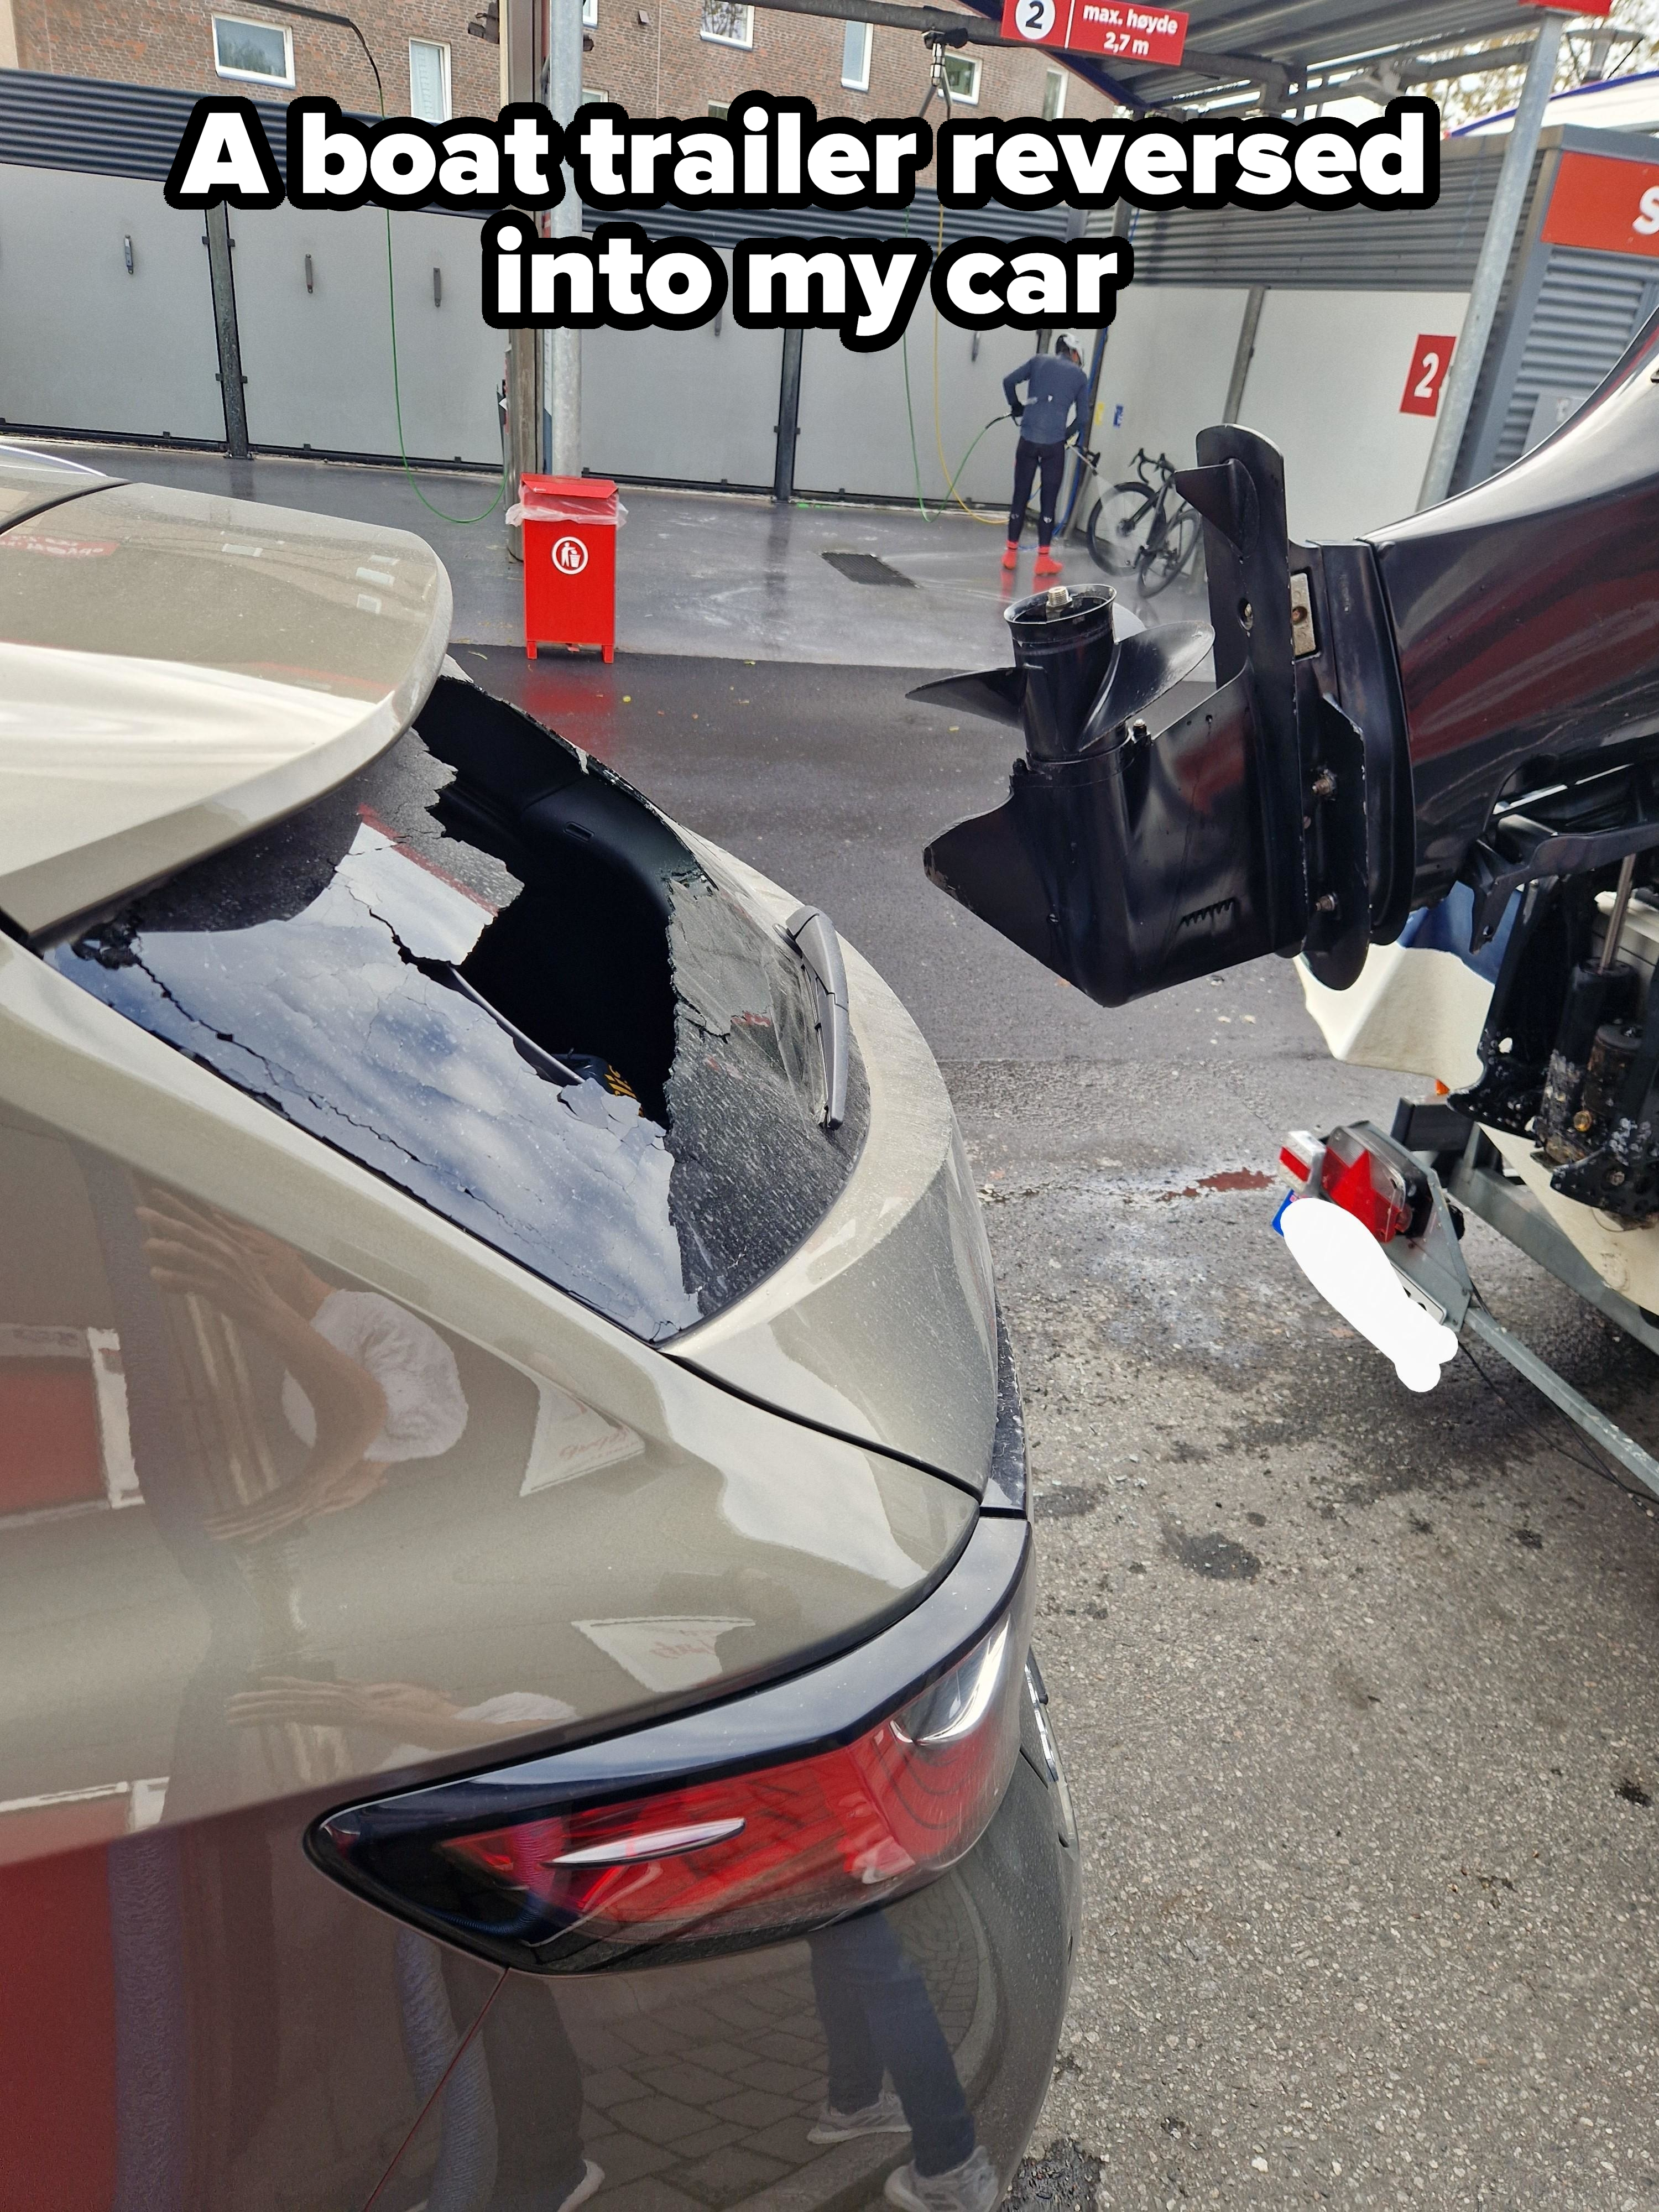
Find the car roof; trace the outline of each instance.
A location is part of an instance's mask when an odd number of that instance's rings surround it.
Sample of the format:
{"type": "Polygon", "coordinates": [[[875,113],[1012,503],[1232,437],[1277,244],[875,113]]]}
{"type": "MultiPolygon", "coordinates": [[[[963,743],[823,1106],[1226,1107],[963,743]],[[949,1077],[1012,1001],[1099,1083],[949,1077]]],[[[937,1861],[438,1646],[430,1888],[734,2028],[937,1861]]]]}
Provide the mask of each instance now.
{"type": "Polygon", "coordinates": [[[420,538],[354,521],[108,477],[0,443],[0,915],[26,937],[50,937],[329,791],[397,738],[424,702],[447,651],[453,596],[443,564],[420,538]]]}

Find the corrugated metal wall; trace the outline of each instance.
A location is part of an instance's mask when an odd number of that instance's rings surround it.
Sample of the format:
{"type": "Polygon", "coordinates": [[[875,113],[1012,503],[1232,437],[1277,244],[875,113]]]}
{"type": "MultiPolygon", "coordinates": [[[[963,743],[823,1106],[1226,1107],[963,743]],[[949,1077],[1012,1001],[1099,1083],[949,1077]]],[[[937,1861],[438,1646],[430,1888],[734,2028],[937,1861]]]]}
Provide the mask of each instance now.
{"type": "MultiPolygon", "coordinates": [[[[0,163],[163,180],[167,173],[198,95],[185,92],[0,69],[0,163]]],[[[636,222],[651,236],[693,235],[726,251],[761,228],[801,235],[889,236],[899,233],[936,245],[939,237],[937,196],[922,189],[907,216],[880,210],[836,212],[817,209],[781,214],[763,223],[744,211],[585,210],[586,228],[606,218],[636,222]]],[[[981,210],[945,210],[945,242],[961,237],[1007,234],[1007,211],[994,208],[981,210]]],[[[286,177],[286,109],[281,103],[254,102],[279,171],[286,177]]],[[[1066,210],[1056,209],[1019,218],[1020,232],[1059,238],[1066,234],[1066,210]]]]}
{"type": "MultiPolygon", "coordinates": [[[[198,94],[6,69],[0,71],[0,162],[142,178],[165,179],[198,94]]],[[[285,155],[285,109],[280,103],[254,102],[280,168],[285,155]]]]}
{"type": "MultiPolygon", "coordinates": [[[[1441,198],[1431,210],[1382,212],[1358,208],[1332,213],[1303,209],[1140,212],[1133,234],[1136,283],[1322,289],[1469,290],[1494,193],[1504,141],[1450,142],[1443,149],[1441,198]]],[[[1110,230],[1115,211],[1103,210],[1088,218],[1091,234],[1110,230]]]]}
{"type": "Polygon", "coordinates": [[[1484,475],[1513,462],[1556,422],[1553,411],[1542,422],[1534,422],[1541,395],[1586,398],[1610,371],[1659,301],[1659,270],[1631,256],[1556,246],[1547,249],[1548,258],[1519,354],[1484,475]]]}

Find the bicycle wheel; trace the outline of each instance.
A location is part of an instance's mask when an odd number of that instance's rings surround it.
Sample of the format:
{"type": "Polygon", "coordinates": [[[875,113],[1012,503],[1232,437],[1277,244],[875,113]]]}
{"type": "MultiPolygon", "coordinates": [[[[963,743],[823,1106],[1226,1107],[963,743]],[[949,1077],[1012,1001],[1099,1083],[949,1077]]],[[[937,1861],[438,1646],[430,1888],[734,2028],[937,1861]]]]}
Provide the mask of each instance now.
{"type": "Polygon", "coordinates": [[[1109,574],[1125,575],[1135,571],[1147,546],[1157,507],[1156,496],[1138,481],[1117,485],[1103,496],[1091,514],[1087,527],[1090,550],[1097,565],[1109,574]]]}
{"type": "Polygon", "coordinates": [[[1199,517],[1192,508],[1182,505],[1172,517],[1154,544],[1149,546],[1142,571],[1141,587],[1146,597],[1157,596],[1188,568],[1194,557],[1200,540],[1201,527],[1199,517]]]}

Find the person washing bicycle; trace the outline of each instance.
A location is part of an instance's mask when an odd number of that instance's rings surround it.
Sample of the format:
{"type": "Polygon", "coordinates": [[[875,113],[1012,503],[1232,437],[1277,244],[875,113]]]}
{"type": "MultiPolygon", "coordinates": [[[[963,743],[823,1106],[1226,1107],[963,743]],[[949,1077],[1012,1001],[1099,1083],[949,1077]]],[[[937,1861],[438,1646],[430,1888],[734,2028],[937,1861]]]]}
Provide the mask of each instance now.
{"type": "Polygon", "coordinates": [[[1082,428],[1081,411],[1085,403],[1089,380],[1079,352],[1065,337],[1058,337],[1052,354],[1036,354],[1004,378],[1004,390],[1020,434],[1016,453],[1013,493],[1003,567],[1009,571],[1015,568],[1034,479],[1039,483],[1038,549],[1034,574],[1038,579],[1059,575],[1062,566],[1050,550],[1063,471],[1067,437],[1082,428]],[[1026,397],[1022,403],[1017,387],[1026,386],[1026,397]]]}

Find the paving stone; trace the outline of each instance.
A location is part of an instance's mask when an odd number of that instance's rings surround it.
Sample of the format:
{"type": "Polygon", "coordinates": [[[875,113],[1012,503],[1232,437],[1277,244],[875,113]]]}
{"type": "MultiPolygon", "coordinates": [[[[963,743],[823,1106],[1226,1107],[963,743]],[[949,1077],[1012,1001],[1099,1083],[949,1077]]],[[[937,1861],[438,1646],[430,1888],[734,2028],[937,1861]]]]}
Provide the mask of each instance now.
{"type": "Polygon", "coordinates": [[[716,2117],[734,2121],[745,2128],[760,2129],[794,2114],[791,2101],[760,2089],[746,2089],[725,2097],[708,2108],[716,2117]]]}
{"type": "MultiPolygon", "coordinates": [[[[807,2143],[808,2117],[796,2113],[764,2129],[750,2132],[744,2138],[747,2147],[766,2155],[778,2157],[796,2166],[817,2155],[818,2147],[807,2143]]],[[[903,2139],[896,2136],[889,2139],[896,2144],[903,2139]]]]}
{"type": "Polygon", "coordinates": [[[799,2008],[802,1993],[799,1988],[792,1987],[790,1982],[781,1978],[775,1980],[757,1981],[748,1985],[746,1993],[759,2008],[775,2016],[795,2013],[799,2008]]]}
{"type": "Polygon", "coordinates": [[[637,2052],[609,2027],[580,2022],[568,2029],[573,2047],[585,2069],[600,2070],[626,2066],[635,2058],[637,2052]]]}
{"type": "Polygon", "coordinates": [[[726,2148],[691,2166],[681,2168],[676,2181],[709,2205],[730,2204],[738,2201],[778,2179],[788,2170],[781,2162],[757,2154],[745,2148],[726,2148]]]}
{"type": "Polygon", "coordinates": [[[738,2084],[725,2075],[687,2058],[642,2064],[639,2069],[640,2078],[656,2094],[701,2106],[732,2093],[734,2086],[768,2087],[778,2085],[755,2080],[755,2069],[766,2062],[750,2059],[738,2084]]]}
{"type": "MultiPolygon", "coordinates": [[[[673,2144],[708,2124],[707,2113],[668,2097],[653,2096],[612,2106],[610,2117],[616,2124],[654,2143],[673,2144]]],[[[740,2113],[717,2110],[715,2117],[738,2120],[744,2124],[740,2113]]],[[[729,2097],[722,2101],[727,2106],[736,2101],[729,2097]]]]}
{"type": "Polygon", "coordinates": [[[721,2023],[704,2002],[695,2003],[678,2003],[673,2008],[672,2016],[678,2031],[687,2045],[694,2045],[704,2038],[715,2039],[721,2033],[721,2023]]]}
{"type": "Polygon", "coordinates": [[[604,2109],[630,2098],[638,2098],[657,2085],[645,2083],[638,2077],[620,2068],[607,2068],[583,2073],[582,2084],[584,2100],[588,2106],[604,2109]]]}
{"type": "Polygon", "coordinates": [[[787,2063],[772,2057],[761,2057],[751,2061],[741,2076],[743,2087],[757,2088],[794,2099],[816,2087],[823,2079],[821,2070],[787,2063]]]}
{"type": "Polygon", "coordinates": [[[773,2031],[776,2025],[770,2013],[755,2003],[749,1993],[729,1992],[710,2000],[709,2008],[724,2025],[727,2033],[740,2036],[764,2035],[773,2031]]]}
{"type": "Polygon", "coordinates": [[[732,2123],[714,2120],[702,2130],[684,2139],[674,2146],[676,2156],[684,2160],[695,2160],[744,2139],[744,2131],[732,2123]]]}
{"type": "Polygon", "coordinates": [[[702,2212],[699,2202],[654,2175],[630,2182],[613,2191],[607,2186],[595,2202],[605,2203],[608,2212],[702,2212]]]}
{"type": "Polygon", "coordinates": [[[693,2054],[697,2063],[722,2073],[732,2072],[750,2063],[750,2053],[736,2042],[721,2039],[696,2045],[693,2054]]]}
{"type": "Polygon", "coordinates": [[[766,2043],[766,2054],[788,2063],[799,2063],[816,2069],[821,2075],[825,2063],[826,2045],[821,2034],[815,2036],[789,2032],[787,2028],[778,2028],[768,2036],[766,2043]]]}
{"type": "Polygon", "coordinates": [[[628,2055],[628,2063],[631,2063],[635,2054],[651,2057],[677,2057],[683,2047],[683,2039],[678,2027],[671,2024],[671,2014],[663,2017],[644,2016],[617,2023],[616,2033],[632,2049],[628,2055]]]}
{"type": "Polygon", "coordinates": [[[674,2164],[677,2154],[631,2134],[618,2130],[597,2140],[585,2135],[584,2149],[604,2169],[606,2178],[606,2202],[611,2188],[658,2172],[674,2164]]]}

